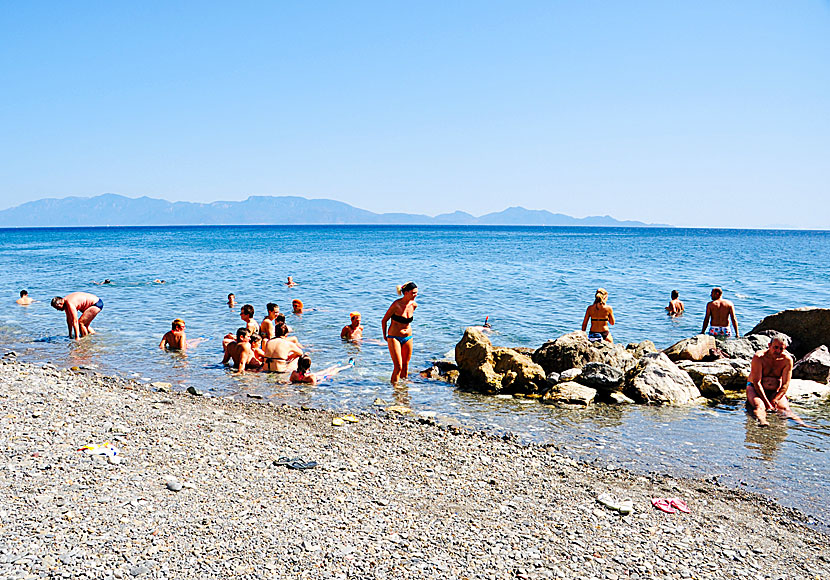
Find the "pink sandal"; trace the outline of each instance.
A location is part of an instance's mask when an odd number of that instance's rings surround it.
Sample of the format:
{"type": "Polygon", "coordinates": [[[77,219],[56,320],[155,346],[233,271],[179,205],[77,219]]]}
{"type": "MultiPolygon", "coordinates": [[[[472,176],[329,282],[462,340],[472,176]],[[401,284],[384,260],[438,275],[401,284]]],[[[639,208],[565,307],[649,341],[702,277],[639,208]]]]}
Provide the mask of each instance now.
{"type": "Polygon", "coordinates": [[[669,502],[670,506],[681,512],[686,513],[690,513],[687,504],[681,499],[676,497],[674,498],[669,498],[667,501],[669,502]]]}
{"type": "Polygon", "coordinates": [[[652,498],[651,502],[654,507],[666,513],[673,514],[677,511],[666,498],[652,498]]]}

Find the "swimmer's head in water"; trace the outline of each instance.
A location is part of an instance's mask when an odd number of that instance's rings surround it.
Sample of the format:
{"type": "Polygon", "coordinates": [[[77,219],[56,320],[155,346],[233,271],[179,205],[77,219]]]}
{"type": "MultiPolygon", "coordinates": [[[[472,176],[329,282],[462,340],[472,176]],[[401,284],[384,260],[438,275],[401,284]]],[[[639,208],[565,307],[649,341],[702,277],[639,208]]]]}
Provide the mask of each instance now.
{"type": "Polygon", "coordinates": [[[254,316],[254,309],[253,305],[249,304],[244,304],[241,309],[240,314],[245,316],[252,317],[254,316]]]}
{"type": "Polygon", "coordinates": [[[55,296],[51,301],[51,306],[54,308],[58,310],[62,310],[64,306],[64,302],[65,302],[63,297],[55,296]]]}
{"type": "Polygon", "coordinates": [[[231,293],[229,294],[228,295],[228,301],[230,302],[235,301],[235,294],[231,293]]]}
{"type": "Polygon", "coordinates": [[[294,312],[302,312],[303,309],[303,305],[302,301],[298,299],[294,299],[293,301],[292,299],[292,307],[294,312]]]}
{"type": "Polygon", "coordinates": [[[280,338],[288,334],[288,329],[287,325],[283,322],[276,322],[274,329],[274,335],[276,338],[280,338]]]}
{"type": "Polygon", "coordinates": [[[605,304],[608,296],[608,292],[603,288],[598,288],[595,294],[595,304],[605,304]]]}
{"type": "Polygon", "coordinates": [[[250,336],[250,332],[247,327],[241,327],[237,329],[236,336],[238,341],[244,340],[245,339],[250,336]]]}
{"type": "Polygon", "coordinates": [[[267,308],[267,312],[271,313],[272,312],[279,312],[279,307],[277,304],[273,303],[268,303],[266,307],[267,308]]]}
{"type": "Polygon", "coordinates": [[[361,313],[356,311],[352,312],[351,312],[349,316],[352,321],[356,321],[355,320],[359,322],[361,318],[361,313]]]}
{"type": "Polygon", "coordinates": [[[679,294],[677,290],[672,290],[671,295],[671,299],[674,300],[678,298],[679,296],[679,294]]]}
{"type": "Polygon", "coordinates": [[[712,299],[716,300],[718,299],[722,296],[723,292],[721,288],[720,287],[716,287],[712,289],[711,294],[712,299]]]}
{"type": "Polygon", "coordinates": [[[412,281],[406,283],[397,287],[397,292],[399,296],[417,289],[417,285],[412,281]]]}
{"type": "Polygon", "coordinates": [[[177,318],[172,321],[172,330],[175,330],[184,329],[186,325],[185,324],[184,320],[177,318]]]}
{"type": "Polygon", "coordinates": [[[311,364],[311,360],[309,356],[304,354],[297,359],[297,372],[304,374],[310,369],[311,364]]]}
{"type": "Polygon", "coordinates": [[[21,290],[20,293],[20,297],[28,296],[28,292],[25,290],[21,290]]]}

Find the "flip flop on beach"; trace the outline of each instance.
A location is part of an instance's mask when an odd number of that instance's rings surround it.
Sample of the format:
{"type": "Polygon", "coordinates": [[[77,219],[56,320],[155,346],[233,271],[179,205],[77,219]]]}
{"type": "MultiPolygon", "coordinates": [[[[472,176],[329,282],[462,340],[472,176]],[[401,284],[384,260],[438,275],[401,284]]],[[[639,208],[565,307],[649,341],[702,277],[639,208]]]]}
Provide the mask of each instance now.
{"type": "Polygon", "coordinates": [[[652,498],[651,502],[654,507],[666,513],[673,514],[677,511],[670,503],[666,498],[652,498]]]}
{"type": "Polygon", "coordinates": [[[668,498],[667,501],[669,502],[670,506],[681,512],[686,513],[691,513],[687,506],[686,502],[679,498],[675,497],[676,498],[668,498]]]}
{"type": "Polygon", "coordinates": [[[289,469],[300,470],[312,469],[318,465],[317,462],[311,461],[306,462],[301,458],[296,458],[286,465],[289,469]]]}

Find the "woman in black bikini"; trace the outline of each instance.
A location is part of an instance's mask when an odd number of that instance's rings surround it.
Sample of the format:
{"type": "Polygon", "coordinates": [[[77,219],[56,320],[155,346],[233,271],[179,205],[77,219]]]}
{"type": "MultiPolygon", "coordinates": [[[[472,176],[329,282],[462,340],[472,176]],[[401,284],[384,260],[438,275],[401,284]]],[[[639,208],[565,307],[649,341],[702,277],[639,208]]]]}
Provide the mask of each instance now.
{"type": "Polygon", "coordinates": [[[383,337],[387,343],[394,367],[390,383],[395,384],[401,378],[406,379],[408,374],[408,366],[412,353],[412,335],[411,324],[417,304],[415,300],[418,293],[417,285],[413,282],[408,282],[402,286],[399,286],[397,290],[402,297],[394,301],[390,306],[382,320],[383,337]],[[387,322],[389,326],[387,333],[387,322]]]}

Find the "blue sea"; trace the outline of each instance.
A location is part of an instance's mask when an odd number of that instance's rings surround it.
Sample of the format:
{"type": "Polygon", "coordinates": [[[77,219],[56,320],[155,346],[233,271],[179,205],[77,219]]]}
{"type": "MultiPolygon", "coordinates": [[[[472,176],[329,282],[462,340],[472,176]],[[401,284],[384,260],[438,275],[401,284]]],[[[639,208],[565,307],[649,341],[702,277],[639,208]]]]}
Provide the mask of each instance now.
{"type": "Polygon", "coordinates": [[[244,226],[0,230],[0,296],[0,347],[18,352],[22,360],[88,367],[145,381],[167,381],[182,389],[193,386],[216,395],[260,396],[269,401],[344,410],[370,409],[376,398],[407,404],[417,411],[434,411],[442,419],[498,433],[509,431],[528,441],[554,443],[573,457],[634,469],[716,479],[724,484],[763,493],[809,514],[820,528],[830,529],[830,405],[798,406],[798,412],[816,428],[808,429],[775,419],[770,430],[758,429],[738,402],[688,408],[606,407],[578,410],[551,408],[532,401],[476,395],[413,374],[406,388],[394,389],[388,383],[391,367],[379,320],[395,297],[395,286],[412,279],[419,285],[412,370],[417,371],[454,349],[466,326],[481,324],[488,315],[495,344],[538,348],[544,341],[577,329],[597,287],[607,288],[616,317],[615,340],[624,343],[651,339],[661,348],[699,332],[711,287],[720,286],[736,306],[741,332],[751,329],[762,317],[790,307],[830,305],[826,266],[830,261],[830,232],[639,228],[535,227],[244,226]],[[250,374],[238,377],[221,367],[221,337],[242,325],[238,310],[227,307],[226,295],[235,292],[239,304],[254,304],[258,322],[264,316],[266,302],[276,302],[313,359],[313,370],[354,358],[357,365],[319,386],[287,385],[274,375],[250,374]],[[106,303],[93,325],[98,334],[79,342],[67,340],[64,315],[49,307],[50,297],[80,290],[95,293],[106,303]],[[157,344],[177,316],[186,320],[188,337],[209,339],[185,356],[160,351],[157,344]],[[362,312],[366,339],[359,345],[341,342],[339,333],[354,309],[362,312]],[[674,288],[686,304],[686,315],[673,321],[663,311],[674,288]],[[13,302],[24,287],[37,302],[27,308],[13,302]],[[308,310],[300,317],[290,313],[291,299],[300,298],[308,310]],[[299,285],[292,289],[283,284],[290,274],[299,285]],[[113,285],[93,285],[108,277],[113,285]]]}

